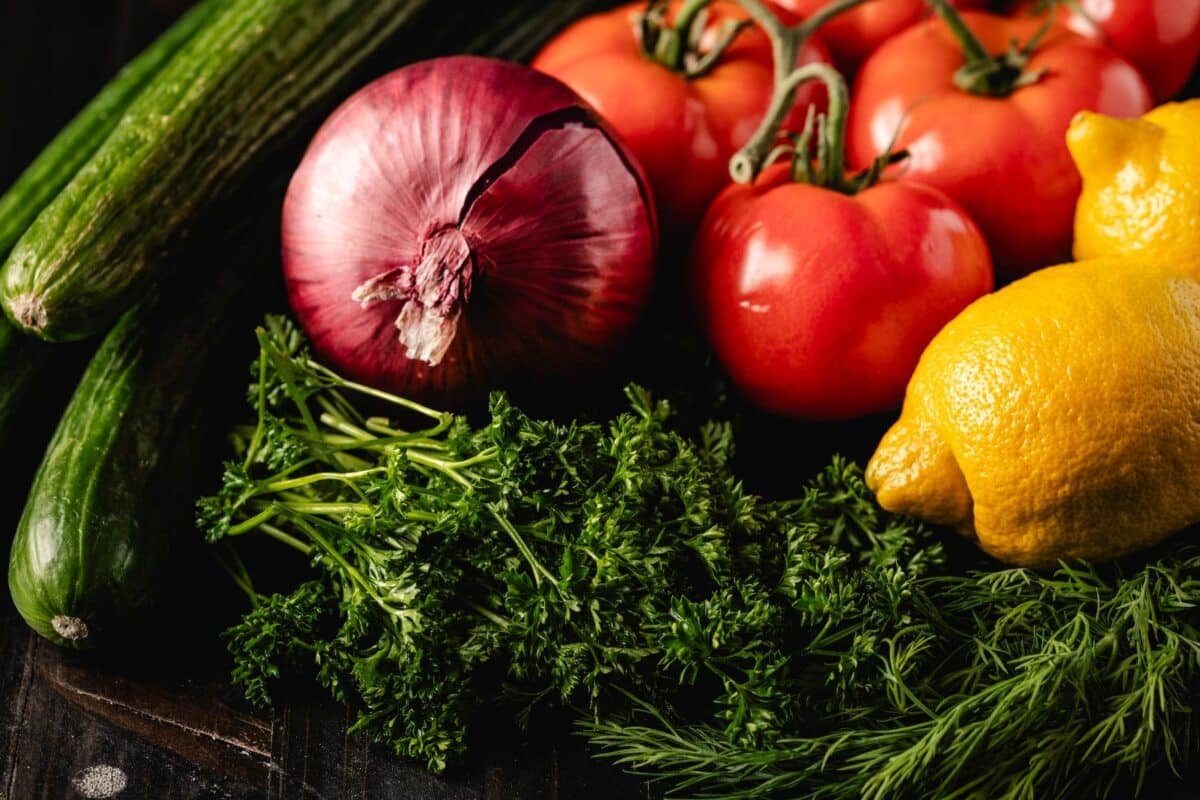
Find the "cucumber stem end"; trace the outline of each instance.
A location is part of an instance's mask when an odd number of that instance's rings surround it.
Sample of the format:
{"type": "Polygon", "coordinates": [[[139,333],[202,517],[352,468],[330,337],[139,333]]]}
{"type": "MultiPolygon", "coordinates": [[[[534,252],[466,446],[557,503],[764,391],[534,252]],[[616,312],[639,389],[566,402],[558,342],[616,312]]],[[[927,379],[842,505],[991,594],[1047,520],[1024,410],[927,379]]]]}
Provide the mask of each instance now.
{"type": "Polygon", "coordinates": [[[88,627],[85,621],[77,617],[62,615],[57,615],[51,619],[51,625],[55,632],[65,640],[76,642],[87,638],[89,633],[88,627]]]}
{"type": "Polygon", "coordinates": [[[31,294],[22,294],[13,299],[10,304],[10,310],[14,320],[23,328],[36,334],[45,329],[48,321],[48,314],[44,303],[38,296],[31,294]]]}

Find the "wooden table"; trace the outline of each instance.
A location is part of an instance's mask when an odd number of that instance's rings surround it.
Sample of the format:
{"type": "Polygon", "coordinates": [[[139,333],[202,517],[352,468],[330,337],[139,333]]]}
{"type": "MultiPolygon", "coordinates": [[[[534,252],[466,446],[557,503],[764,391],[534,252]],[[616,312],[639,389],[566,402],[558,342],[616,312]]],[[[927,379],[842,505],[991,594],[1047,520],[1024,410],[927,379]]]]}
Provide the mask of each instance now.
{"type": "Polygon", "coordinates": [[[499,724],[480,740],[469,769],[442,779],[358,735],[346,735],[346,710],[313,697],[285,704],[262,716],[241,708],[224,683],[212,630],[194,638],[196,652],[174,652],[166,663],[137,664],[140,652],[111,666],[67,654],[30,633],[11,611],[0,625],[0,796],[10,800],[112,797],[142,800],[271,798],[275,800],[327,799],[468,800],[631,798],[650,796],[643,788],[587,758],[579,743],[566,736],[552,741],[545,731],[521,736],[499,724]],[[116,795],[105,795],[105,781],[125,789],[116,795]]]}

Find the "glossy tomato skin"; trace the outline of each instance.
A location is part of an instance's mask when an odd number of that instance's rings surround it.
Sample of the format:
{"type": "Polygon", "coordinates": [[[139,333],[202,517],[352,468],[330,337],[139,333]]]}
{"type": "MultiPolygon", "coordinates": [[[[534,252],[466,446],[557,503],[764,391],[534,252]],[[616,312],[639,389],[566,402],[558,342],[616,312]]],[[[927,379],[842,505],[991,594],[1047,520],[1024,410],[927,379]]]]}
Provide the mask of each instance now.
{"type": "Polygon", "coordinates": [[[992,290],[993,276],[988,250],[978,229],[962,209],[938,191],[913,183],[884,182],[853,197],[790,181],[787,168],[778,165],[765,172],[753,186],[732,185],[720,194],[703,220],[692,254],[691,286],[700,317],[720,362],[743,394],[760,407],[777,414],[813,420],[847,419],[897,408],[922,351],[939,329],[974,299],[992,290]]]}
{"type": "MultiPolygon", "coordinates": [[[[849,123],[848,149],[850,163],[864,165],[885,149],[899,128],[897,148],[909,151],[909,158],[896,168],[895,175],[940,189],[960,203],[982,228],[991,246],[998,277],[1009,280],[1045,266],[1069,260],[1075,202],[1081,188],[1079,176],[1066,148],[1065,134],[1070,121],[1079,110],[1092,110],[1119,117],[1139,116],[1152,105],[1150,91],[1135,67],[1108,48],[1058,27],[1050,29],[1027,66],[1030,71],[1047,70],[1042,79],[1003,98],[980,97],[955,88],[952,77],[964,62],[961,47],[941,20],[934,19],[911,28],[885,43],[863,66],[856,81],[849,123]]],[[[1027,42],[1042,24],[1034,18],[1008,19],[990,14],[963,12],[963,18],[989,52],[1002,52],[1012,41],[1027,42]]]]}
{"type": "MultiPolygon", "coordinates": [[[[728,163],[733,154],[748,141],[767,111],[773,87],[772,50],[764,31],[754,26],[741,32],[711,72],[691,80],[645,57],[640,49],[636,19],[647,7],[642,1],[581,19],[554,39],[533,61],[533,67],[556,77],[576,91],[607,120],[633,152],[649,175],[665,234],[671,238],[690,233],[717,192],[729,182],[728,163]]],[[[789,123],[799,129],[811,102],[825,109],[825,89],[815,82],[802,87],[789,123]]],[[[746,13],[733,3],[717,0],[710,7],[710,33],[725,19],[747,19],[746,13]]],[[[828,52],[816,37],[804,46],[797,62],[829,61],[828,52]]],[[[670,3],[671,15],[678,11],[679,1],[670,3]]]]}
{"type": "MultiPolygon", "coordinates": [[[[1066,5],[1057,10],[1059,22],[1084,36],[1106,43],[1131,61],[1143,73],[1158,102],[1172,98],[1185,86],[1200,59],[1200,0],[1078,0],[1082,14],[1066,5]]],[[[1017,13],[1029,13],[1033,3],[1019,3],[1017,13]]]]}
{"type": "MultiPolygon", "coordinates": [[[[821,27],[820,34],[833,56],[835,63],[843,70],[849,73],[855,72],[865,59],[886,40],[929,16],[930,12],[926,0],[870,0],[862,5],[845,12],[821,27]]],[[[809,17],[828,4],[829,0],[777,0],[778,5],[801,18],[809,17]]],[[[951,5],[961,9],[985,9],[989,0],[952,0],[951,5]]]]}

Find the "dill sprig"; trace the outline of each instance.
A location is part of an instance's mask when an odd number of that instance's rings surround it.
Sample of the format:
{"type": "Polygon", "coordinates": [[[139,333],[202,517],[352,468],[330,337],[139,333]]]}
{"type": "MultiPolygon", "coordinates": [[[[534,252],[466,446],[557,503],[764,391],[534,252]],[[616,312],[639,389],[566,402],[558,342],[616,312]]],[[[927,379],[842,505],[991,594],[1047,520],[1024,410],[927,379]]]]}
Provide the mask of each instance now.
{"type": "Polygon", "coordinates": [[[226,636],[237,683],[254,702],[269,703],[271,686],[284,671],[303,668],[358,712],[357,727],[439,771],[464,754],[469,728],[482,709],[504,699],[521,718],[538,702],[578,710],[581,730],[605,756],[685,797],[1054,797],[1103,795],[1123,780],[1139,787],[1147,769],[1162,763],[1180,771],[1194,743],[1190,700],[1197,694],[1200,551],[1193,547],[1121,572],[1067,564],[1051,576],[1018,569],[962,572],[950,568],[937,535],[910,520],[889,515],[874,502],[857,467],[838,458],[794,500],[768,502],[745,491],[732,470],[733,438],[728,424],[709,423],[691,436],[676,428],[669,405],[634,386],[628,390],[629,410],[606,423],[533,420],[497,393],[484,426],[345,380],[317,362],[292,324],[272,317],[263,329],[249,397],[256,420],[238,430],[220,494],[199,502],[199,519],[210,540],[230,544],[248,535],[275,542],[312,563],[313,578],[287,593],[261,596],[234,549],[221,558],[254,606],[226,636]]]}
{"type": "Polygon", "coordinates": [[[911,583],[914,630],[919,630],[932,670],[913,673],[904,650],[887,651],[889,686],[874,705],[810,734],[780,737],[767,747],[746,747],[728,739],[712,724],[680,724],[643,701],[636,702],[640,722],[590,721],[582,726],[604,756],[639,774],[666,783],[678,796],[734,798],[806,797],[878,799],[896,797],[1078,798],[1140,793],[1148,770],[1163,765],[1180,775],[1198,740],[1192,704],[1200,692],[1200,548],[1190,546],[1128,572],[1115,569],[1107,576],[1088,564],[1063,565],[1051,576],[1020,569],[920,577],[911,583]]]}

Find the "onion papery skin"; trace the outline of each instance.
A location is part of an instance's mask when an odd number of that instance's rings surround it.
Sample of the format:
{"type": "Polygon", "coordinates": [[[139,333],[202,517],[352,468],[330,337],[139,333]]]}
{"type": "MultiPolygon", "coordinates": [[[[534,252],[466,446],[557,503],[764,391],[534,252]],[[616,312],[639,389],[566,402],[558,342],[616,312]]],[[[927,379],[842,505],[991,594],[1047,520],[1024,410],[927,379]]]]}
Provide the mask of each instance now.
{"type": "Polygon", "coordinates": [[[380,77],[347,99],[320,128],[292,179],[283,208],[282,261],[289,302],[320,357],[354,380],[411,398],[460,408],[475,404],[492,389],[584,383],[627,344],[652,291],[658,236],[654,206],[643,172],[618,139],[579,97],[557,80],[514,63],[458,55],[417,63],[380,77]]]}

